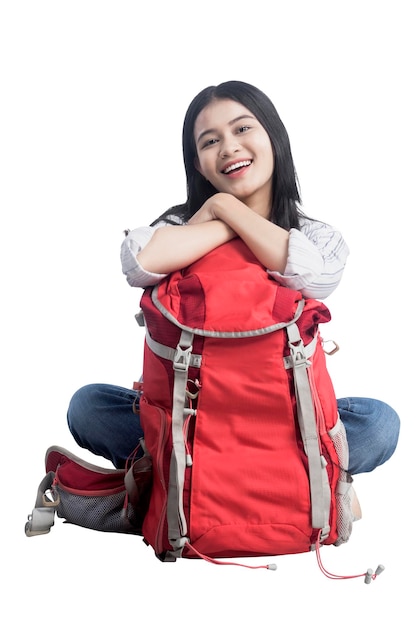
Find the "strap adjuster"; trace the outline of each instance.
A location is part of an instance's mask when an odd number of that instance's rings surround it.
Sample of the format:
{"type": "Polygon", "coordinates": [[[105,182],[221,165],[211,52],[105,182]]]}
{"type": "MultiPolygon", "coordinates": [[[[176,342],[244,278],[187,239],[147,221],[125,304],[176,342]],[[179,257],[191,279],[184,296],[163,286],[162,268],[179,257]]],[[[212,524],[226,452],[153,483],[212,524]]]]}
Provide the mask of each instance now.
{"type": "Polygon", "coordinates": [[[192,346],[188,346],[188,347],[184,349],[178,344],[174,355],[173,362],[173,369],[177,371],[187,371],[190,363],[192,346]]]}
{"type": "Polygon", "coordinates": [[[305,364],[310,364],[307,358],[302,340],[300,340],[296,344],[289,342],[290,353],[292,361],[294,368],[305,364]]]}

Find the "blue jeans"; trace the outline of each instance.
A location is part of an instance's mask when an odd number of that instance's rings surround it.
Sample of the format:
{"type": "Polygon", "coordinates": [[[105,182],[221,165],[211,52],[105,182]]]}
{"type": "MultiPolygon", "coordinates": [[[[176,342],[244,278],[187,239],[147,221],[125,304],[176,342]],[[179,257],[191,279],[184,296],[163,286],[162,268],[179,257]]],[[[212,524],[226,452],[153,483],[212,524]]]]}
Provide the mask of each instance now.
{"type": "MultiPolygon", "coordinates": [[[[68,411],[68,426],[78,445],[111,461],[116,468],[122,468],[143,435],[138,414],[134,412],[133,406],[137,397],[136,391],[108,384],[90,384],[79,389],[71,399],[68,411]]],[[[338,399],[338,410],[346,429],[350,458],[348,471],[352,474],[369,472],[389,459],[395,450],[399,435],[400,423],[398,415],[390,406],[379,400],[364,398],[352,397],[338,399]]]]}

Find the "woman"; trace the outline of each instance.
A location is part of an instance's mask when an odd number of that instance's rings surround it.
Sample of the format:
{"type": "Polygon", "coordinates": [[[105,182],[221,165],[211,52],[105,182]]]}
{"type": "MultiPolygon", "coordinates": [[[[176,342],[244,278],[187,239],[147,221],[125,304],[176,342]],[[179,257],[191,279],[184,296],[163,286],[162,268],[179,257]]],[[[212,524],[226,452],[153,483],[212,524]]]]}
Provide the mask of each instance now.
{"type": "MultiPolygon", "coordinates": [[[[300,209],[300,199],[297,180],[287,132],[274,106],[268,97],[254,86],[238,81],[230,81],[214,87],[207,87],[194,98],[186,114],[183,129],[183,152],[187,183],[187,201],[170,209],[151,225],[128,232],[121,251],[122,268],[130,286],[143,288],[156,284],[168,274],[189,265],[210,251],[235,237],[241,238],[274,279],[284,286],[300,291],[307,298],[325,299],[340,282],[349,250],[340,233],[327,224],[306,217],[300,209]]],[[[135,391],[110,385],[92,384],[84,387],[74,394],[69,406],[68,417],[69,428],[79,445],[112,461],[115,467],[123,467],[142,434],[138,417],[131,409],[137,395],[135,391]]],[[[346,429],[350,455],[349,471],[353,474],[370,471],[390,458],[396,448],[399,432],[399,417],[393,409],[379,400],[364,398],[343,398],[338,401],[338,408],[346,429]]]]}

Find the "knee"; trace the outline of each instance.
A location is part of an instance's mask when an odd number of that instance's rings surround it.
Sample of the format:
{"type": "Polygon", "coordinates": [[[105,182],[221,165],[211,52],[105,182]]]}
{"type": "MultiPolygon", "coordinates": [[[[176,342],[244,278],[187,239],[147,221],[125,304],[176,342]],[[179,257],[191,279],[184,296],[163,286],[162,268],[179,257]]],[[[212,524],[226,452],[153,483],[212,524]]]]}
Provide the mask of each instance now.
{"type": "Polygon", "coordinates": [[[376,437],[380,438],[382,450],[382,457],[381,464],[391,457],[397,446],[400,430],[400,418],[396,411],[390,406],[382,401],[378,401],[377,408],[378,417],[376,421],[376,437]]]}
{"type": "Polygon", "coordinates": [[[397,446],[400,432],[400,419],[396,411],[390,406],[384,402],[379,400],[374,400],[374,411],[371,417],[370,424],[370,431],[367,435],[364,431],[366,441],[369,440],[370,444],[370,448],[374,449],[375,457],[375,466],[382,465],[391,458],[397,446]]]}
{"type": "Polygon", "coordinates": [[[358,473],[371,471],[378,466],[386,462],[393,454],[397,446],[400,429],[400,420],[398,414],[391,406],[380,400],[367,398],[344,398],[339,401],[339,410],[346,429],[350,452],[350,473],[358,473]]]}
{"type": "Polygon", "coordinates": [[[75,392],[70,400],[67,412],[67,420],[69,428],[73,435],[80,431],[90,420],[95,411],[100,393],[100,384],[89,384],[82,387],[75,392]]]}

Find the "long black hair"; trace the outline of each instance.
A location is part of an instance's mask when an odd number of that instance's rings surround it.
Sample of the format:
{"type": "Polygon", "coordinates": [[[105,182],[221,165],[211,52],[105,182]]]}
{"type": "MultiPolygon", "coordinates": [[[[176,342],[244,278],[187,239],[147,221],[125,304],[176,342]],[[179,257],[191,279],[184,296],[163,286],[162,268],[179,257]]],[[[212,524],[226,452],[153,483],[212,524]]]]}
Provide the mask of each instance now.
{"type": "Polygon", "coordinates": [[[285,127],[273,103],[261,90],[250,84],[239,81],[230,81],[205,88],[193,99],[188,108],[184,120],[182,137],[183,141],[183,155],[187,184],[187,199],[185,203],[171,208],[151,224],[163,220],[170,222],[169,216],[176,216],[186,223],[209,197],[217,193],[216,188],[199,173],[195,166],[197,154],[194,136],[194,128],[197,116],[209,104],[214,100],[230,99],[238,102],[247,108],[258,120],[269,136],[274,156],[273,191],[270,221],[286,229],[299,228],[299,217],[303,214],[299,207],[301,201],[297,176],[295,169],[288,135],[285,127]]]}

